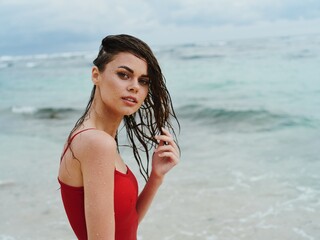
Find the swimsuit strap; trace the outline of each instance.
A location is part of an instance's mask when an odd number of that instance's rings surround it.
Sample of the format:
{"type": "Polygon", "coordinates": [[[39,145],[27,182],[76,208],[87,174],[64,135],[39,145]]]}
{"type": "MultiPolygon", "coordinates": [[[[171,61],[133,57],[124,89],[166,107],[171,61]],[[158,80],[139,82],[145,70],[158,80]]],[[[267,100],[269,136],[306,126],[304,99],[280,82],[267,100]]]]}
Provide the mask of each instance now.
{"type": "Polygon", "coordinates": [[[62,156],[61,154],[60,162],[61,162],[66,152],[70,146],[74,138],[79,134],[85,131],[90,130],[97,129],[95,128],[86,128],[88,129],[84,129],[78,132],[71,137],[68,141],[68,143],[65,149],[64,150],[62,156]]]}

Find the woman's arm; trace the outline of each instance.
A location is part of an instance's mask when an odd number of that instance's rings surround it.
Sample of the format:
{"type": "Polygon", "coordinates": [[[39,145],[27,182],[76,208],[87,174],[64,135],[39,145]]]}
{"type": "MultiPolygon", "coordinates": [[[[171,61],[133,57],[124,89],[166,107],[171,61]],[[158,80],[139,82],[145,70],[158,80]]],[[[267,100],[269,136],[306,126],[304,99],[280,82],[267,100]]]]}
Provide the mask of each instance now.
{"type": "Polygon", "coordinates": [[[138,215],[138,219],[139,223],[140,223],[147,212],[156,194],[158,189],[162,183],[163,179],[164,178],[160,178],[154,177],[151,175],[143,190],[140,194],[138,199],[136,208],[137,210],[138,215]]]}
{"type": "Polygon", "coordinates": [[[93,240],[97,239],[114,240],[115,232],[114,207],[114,180],[115,160],[117,156],[116,143],[112,137],[101,131],[92,131],[84,133],[86,135],[80,138],[76,153],[80,153],[77,156],[81,164],[81,169],[83,176],[85,210],[85,212],[88,239],[93,240]]]}
{"type": "Polygon", "coordinates": [[[152,164],[152,171],[150,177],[143,190],[140,194],[138,200],[136,208],[138,213],[139,224],[147,212],[156,194],[158,189],[162,183],[165,175],[168,172],[179,162],[179,158],[180,154],[177,146],[173,139],[172,135],[165,129],[162,128],[163,134],[155,137],[159,142],[159,144],[155,151],[153,155],[152,164]]]}

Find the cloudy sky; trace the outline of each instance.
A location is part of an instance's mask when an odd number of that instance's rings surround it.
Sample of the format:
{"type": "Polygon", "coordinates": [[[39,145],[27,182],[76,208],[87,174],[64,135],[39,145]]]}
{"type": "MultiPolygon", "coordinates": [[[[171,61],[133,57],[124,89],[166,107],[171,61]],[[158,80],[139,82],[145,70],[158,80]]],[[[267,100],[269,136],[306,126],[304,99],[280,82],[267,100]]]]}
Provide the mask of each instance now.
{"type": "Polygon", "coordinates": [[[139,0],[133,1],[121,0],[7,0],[0,0],[0,55],[13,55],[47,53],[71,51],[94,50],[98,48],[101,39],[105,36],[111,34],[126,33],[134,35],[144,40],[152,46],[183,43],[206,42],[242,38],[320,33],[320,0],[314,0],[167,0],[139,0]]]}

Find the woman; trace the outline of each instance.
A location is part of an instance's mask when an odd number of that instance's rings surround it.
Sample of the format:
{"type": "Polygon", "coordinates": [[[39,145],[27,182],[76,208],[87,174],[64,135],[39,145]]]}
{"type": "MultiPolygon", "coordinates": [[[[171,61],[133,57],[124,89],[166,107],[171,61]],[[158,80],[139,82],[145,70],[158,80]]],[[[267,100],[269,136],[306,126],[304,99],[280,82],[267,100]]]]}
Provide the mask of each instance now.
{"type": "Polygon", "coordinates": [[[169,119],[170,115],[179,124],[172,107],[170,96],[166,88],[159,64],[147,44],[136,38],[128,35],[114,35],[103,38],[98,57],[93,61],[92,75],[93,88],[89,102],[83,115],[77,122],[72,130],[64,147],[61,159],[58,179],[61,186],[61,193],[65,209],[70,223],[78,239],[136,240],[138,225],[145,215],[151,203],[167,172],[179,162],[179,149],[168,129],[175,135],[169,119]],[[122,122],[126,130],[127,136],[140,170],[147,182],[143,190],[138,196],[138,185],[135,177],[120,156],[118,149],[118,128],[122,122]],[[149,174],[149,152],[150,148],[155,148],[152,158],[152,170],[149,174]],[[146,155],[146,163],[143,163],[140,153],[141,148],[146,155]]]}

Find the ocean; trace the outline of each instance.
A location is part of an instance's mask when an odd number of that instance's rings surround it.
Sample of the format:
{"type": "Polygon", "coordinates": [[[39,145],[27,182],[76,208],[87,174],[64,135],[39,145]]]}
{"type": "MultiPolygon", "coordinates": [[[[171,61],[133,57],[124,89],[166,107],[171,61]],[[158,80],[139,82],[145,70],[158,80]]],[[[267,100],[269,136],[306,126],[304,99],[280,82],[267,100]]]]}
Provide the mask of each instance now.
{"type": "MultiPolygon", "coordinates": [[[[303,35],[299,36],[218,41],[155,47],[154,51],[163,70],[181,126],[181,131],[178,136],[182,154],[180,164],[169,173],[152,206],[139,228],[138,240],[285,240],[316,240],[320,238],[320,35],[303,35]]],[[[62,146],[71,128],[82,112],[88,100],[92,86],[90,78],[92,62],[99,50],[94,51],[21,56],[0,56],[0,212],[0,240],[40,240],[75,239],[64,212],[60,196],[57,174],[62,146]]],[[[130,149],[121,149],[124,159],[136,175],[142,188],[143,180],[138,171],[130,149]]]]}

